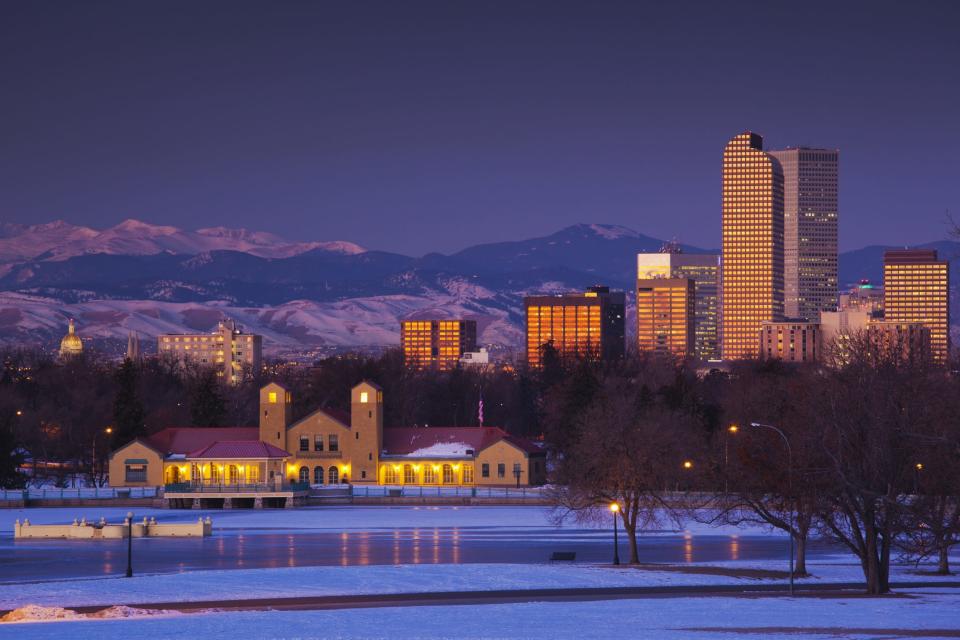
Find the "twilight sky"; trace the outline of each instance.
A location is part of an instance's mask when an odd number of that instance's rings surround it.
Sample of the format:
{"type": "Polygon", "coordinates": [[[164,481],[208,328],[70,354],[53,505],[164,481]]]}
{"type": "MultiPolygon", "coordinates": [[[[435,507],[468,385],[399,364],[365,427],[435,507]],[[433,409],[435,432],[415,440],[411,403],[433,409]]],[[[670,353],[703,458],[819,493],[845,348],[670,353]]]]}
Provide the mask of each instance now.
{"type": "Polygon", "coordinates": [[[763,134],[768,148],[802,145],[841,148],[841,245],[844,250],[874,243],[917,243],[945,237],[945,210],[960,218],[960,5],[954,1],[715,2],[420,0],[265,2],[227,1],[69,2],[5,2],[0,12],[0,221],[31,223],[58,219],[104,227],[130,217],[191,228],[224,225],[270,230],[293,239],[341,239],[408,254],[456,250],[474,243],[539,236],[580,221],[622,224],[657,237],[717,248],[720,242],[720,159],[725,141],[745,128],[763,134]]]}

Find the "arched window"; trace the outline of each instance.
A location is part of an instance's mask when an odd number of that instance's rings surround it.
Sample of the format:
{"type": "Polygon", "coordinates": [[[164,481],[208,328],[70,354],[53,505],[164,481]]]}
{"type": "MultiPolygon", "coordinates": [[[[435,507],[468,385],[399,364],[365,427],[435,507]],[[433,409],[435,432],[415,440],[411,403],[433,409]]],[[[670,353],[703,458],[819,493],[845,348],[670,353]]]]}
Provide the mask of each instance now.
{"type": "Polygon", "coordinates": [[[403,468],[404,476],[404,484],[416,484],[416,479],[414,471],[412,465],[406,463],[403,468]]]}
{"type": "Polygon", "coordinates": [[[308,483],[310,478],[309,472],[309,468],[306,466],[301,466],[299,470],[299,482],[304,483],[308,483]]]}
{"type": "Polygon", "coordinates": [[[230,465],[228,471],[229,484],[234,485],[238,483],[239,476],[238,471],[236,465],[230,465]]]}
{"type": "Polygon", "coordinates": [[[328,472],[328,482],[331,484],[337,484],[339,481],[339,474],[337,466],[330,466],[328,472]]]}
{"type": "Polygon", "coordinates": [[[432,465],[426,464],[424,467],[424,471],[423,480],[424,484],[432,484],[436,482],[436,471],[432,465]]]}
{"type": "Polygon", "coordinates": [[[451,465],[445,463],[442,470],[443,476],[443,484],[454,484],[454,473],[451,465]]]}
{"type": "Polygon", "coordinates": [[[385,465],[384,484],[397,484],[397,472],[395,468],[391,465],[385,465]]]}
{"type": "Polygon", "coordinates": [[[314,468],[314,484],[320,485],[324,484],[324,470],[322,466],[318,466],[314,468]]]}

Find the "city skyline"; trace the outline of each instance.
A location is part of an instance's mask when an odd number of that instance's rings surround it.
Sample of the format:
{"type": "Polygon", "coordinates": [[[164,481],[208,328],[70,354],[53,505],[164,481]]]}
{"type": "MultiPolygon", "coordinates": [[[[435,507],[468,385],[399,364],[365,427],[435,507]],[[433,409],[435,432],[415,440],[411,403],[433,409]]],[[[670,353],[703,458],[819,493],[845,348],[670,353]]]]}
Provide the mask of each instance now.
{"type": "Polygon", "coordinates": [[[370,248],[419,255],[514,237],[529,237],[577,222],[608,222],[714,249],[720,234],[716,160],[729,132],[749,128],[763,134],[770,149],[799,146],[839,148],[844,157],[840,250],[875,244],[913,245],[946,237],[945,213],[957,210],[957,160],[950,151],[960,140],[952,113],[960,88],[948,81],[960,55],[949,27],[957,9],[950,3],[932,3],[923,11],[893,3],[810,6],[802,11],[754,3],[684,12],[677,8],[551,3],[547,12],[536,6],[377,5],[378,11],[317,5],[271,10],[245,3],[207,4],[173,12],[108,3],[87,8],[53,3],[12,8],[0,31],[11,52],[0,64],[15,100],[9,104],[11,127],[0,169],[4,221],[26,223],[58,219],[101,227],[133,217],[159,224],[264,227],[288,237],[359,240],[370,248]],[[756,57],[755,50],[782,51],[781,42],[803,36],[804,53],[756,57]],[[746,25],[751,39],[729,39],[724,34],[746,25]],[[724,71],[735,66],[743,72],[732,79],[724,71]],[[159,56],[175,40],[176,50],[159,56]]]}

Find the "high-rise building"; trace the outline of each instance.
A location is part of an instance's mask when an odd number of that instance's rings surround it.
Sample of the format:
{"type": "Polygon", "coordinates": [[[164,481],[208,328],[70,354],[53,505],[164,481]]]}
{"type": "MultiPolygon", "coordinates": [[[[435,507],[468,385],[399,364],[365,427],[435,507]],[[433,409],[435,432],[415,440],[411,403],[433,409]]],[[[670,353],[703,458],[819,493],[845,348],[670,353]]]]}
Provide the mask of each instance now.
{"type": "Polygon", "coordinates": [[[820,325],[815,322],[809,322],[802,320],[786,320],[784,321],[766,321],[762,323],[760,338],[760,357],[764,359],[776,359],[794,363],[811,363],[820,359],[821,344],[820,325]]]}
{"type": "Polygon", "coordinates": [[[898,324],[919,323],[927,327],[930,333],[930,352],[933,359],[943,363],[948,359],[950,345],[949,282],[949,261],[938,259],[937,250],[891,250],[884,253],[884,321],[898,324]]]}
{"type": "Polygon", "coordinates": [[[584,293],[572,293],[556,296],[531,296],[525,298],[526,320],[526,351],[528,366],[541,367],[544,347],[549,344],[556,350],[561,358],[590,358],[613,359],[623,356],[625,347],[625,294],[621,292],[611,292],[606,286],[594,286],[584,293]]]}
{"type": "Polygon", "coordinates": [[[847,310],[856,310],[869,312],[873,316],[882,316],[883,308],[883,288],[875,286],[867,279],[862,279],[857,285],[839,295],[838,309],[842,311],[847,310]]]}
{"type": "Polygon", "coordinates": [[[688,278],[666,278],[637,279],[636,294],[637,336],[638,351],[669,355],[682,359],[693,356],[695,351],[695,282],[688,278]]]}
{"type": "Polygon", "coordinates": [[[819,311],[836,309],[838,290],[838,150],[800,147],[768,152],[781,163],[784,179],[784,316],[817,321],[819,311]]]}
{"type": "Polygon", "coordinates": [[[758,339],[763,321],[779,321],[783,316],[784,285],[783,274],[783,172],[777,159],[762,150],[762,136],[751,132],[744,132],[734,137],[725,147],[723,157],[722,200],[721,331],[722,358],[727,359],[751,358],[758,355],[758,339]]]}
{"type": "MultiPolygon", "coordinates": [[[[675,250],[667,250],[656,253],[645,253],[637,255],[637,275],[638,281],[662,278],[681,278],[693,280],[694,285],[694,346],[692,355],[705,360],[720,358],[718,332],[719,256],[708,254],[685,254],[675,250]]],[[[638,340],[639,338],[639,302],[638,304],[638,340]]]]}
{"type": "Polygon", "coordinates": [[[128,332],[128,343],[127,347],[126,358],[134,362],[139,362],[141,359],[141,352],[139,339],[139,335],[135,332],[128,332]]]}
{"type": "Polygon", "coordinates": [[[434,368],[441,370],[450,370],[456,368],[463,354],[476,350],[477,338],[477,324],[475,320],[437,319],[413,319],[401,321],[401,342],[406,366],[419,369],[434,368]]]}
{"type": "Polygon", "coordinates": [[[213,333],[185,334],[163,334],[158,337],[158,354],[162,357],[172,357],[182,361],[215,368],[218,376],[227,382],[236,383],[242,380],[246,372],[255,372],[260,369],[262,361],[262,336],[244,333],[232,320],[221,320],[213,333]]]}

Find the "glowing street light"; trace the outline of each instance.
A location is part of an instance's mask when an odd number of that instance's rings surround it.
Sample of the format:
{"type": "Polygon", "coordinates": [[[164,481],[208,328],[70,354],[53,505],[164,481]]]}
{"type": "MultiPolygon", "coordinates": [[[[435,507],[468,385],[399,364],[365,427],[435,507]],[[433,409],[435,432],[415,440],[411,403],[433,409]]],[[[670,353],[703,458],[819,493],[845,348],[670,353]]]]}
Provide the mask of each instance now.
{"type": "MultiPolygon", "coordinates": [[[[724,493],[728,493],[728,461],[729,457],[728,453],[729,445],[729,437],[724,437],[724,493]]],[[[730,424],[726,430],[729,435],[736,435],[739,430],[738,424],[730,424]]]]}
{"type": "Polygon", "coordinates": [[[683,467],[685,470],[689,470],[693,468],[693,462],[689,460],[685,460],[683,463],[683,467]]]}
{"type": "Polygon", "coordinates": [[[608,505],[613,517],[614,531],[614,550],[613,565],[619,565],[620,563],[618,548],[618,529],[617,518],[620,510],[620,506],[616,501],[608,505]]]}
{"type": "Polygon", "coordinates": [[[789,522],[789,539],[790,545],[789,552],[790,556],[789,565],[789,592],[791,596],[794,594],[794,537],[793,533],[794,525],[794,509],[792,501],[792,448],[786,435],[782,430],[775,426],[761,423],[751,422],[750,426],[756,428],[765,428],[776,432],[780,437],[786,446],[788,457],[787,467],[788,479],[788,488],[790,495],[788,499],[788,504],[790,505],[789,522]]]}

